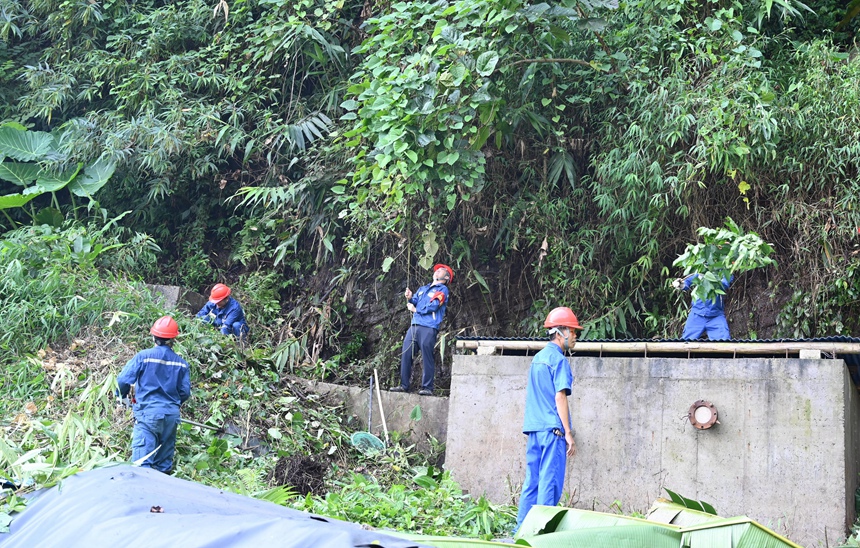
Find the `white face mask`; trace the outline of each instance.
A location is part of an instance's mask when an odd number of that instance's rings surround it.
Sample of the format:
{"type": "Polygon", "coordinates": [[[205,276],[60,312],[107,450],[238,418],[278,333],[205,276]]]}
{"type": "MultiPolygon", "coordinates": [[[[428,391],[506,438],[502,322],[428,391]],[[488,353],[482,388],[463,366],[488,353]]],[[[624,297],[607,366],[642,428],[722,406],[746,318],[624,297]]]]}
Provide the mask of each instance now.
{"type": "Polygon", "coordinates": [[[569,351],[570,347],[569,339],[571,338],[571,329],[566,327],[558,327],[552,329],[551,334],[558,334],[562,336],[563,340],[562,347],[563,351],[569,351]]]}

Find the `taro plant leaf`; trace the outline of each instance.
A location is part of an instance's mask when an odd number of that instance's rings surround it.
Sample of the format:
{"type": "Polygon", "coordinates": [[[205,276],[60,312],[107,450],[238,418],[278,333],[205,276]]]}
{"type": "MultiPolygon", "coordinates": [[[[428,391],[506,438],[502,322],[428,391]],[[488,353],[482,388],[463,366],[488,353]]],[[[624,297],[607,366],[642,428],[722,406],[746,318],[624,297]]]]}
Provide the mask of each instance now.
{"type": "Polygon", "coordinates": [[[115,169],[115,163],[101,159],[86,167],[82,176],[72,181],[68,188],[74,194],[80,197],[91,197],[103,187],[114,173],[115,169]]]}
{"type": "Polygon", "coordinates": [[[52,207],[48,207],[40,210],[36,215],[34,219],[36,225],[47,225],[56,228],[61,227],[64,221],[64,215],[57,209],[52,207]]]}
{"type": "Polygon", "coordinates": [[[0,196],[0,210],[21,207],[25,205],[37,196],[37,194],[21,195],[23,194],[10,194],[12,195],[0,196]]]}
{"type": "Polygon", "coordinates": [[[35,163],[7,162],[2,162],[0,165],[0,179],[7,181],[20,186],[27,186],[37,179],[42,171],[40,166],[35,163]]]}
{"type": "Polygon", "coordinates": [[[53,150],[54,137],[51,134],[44,132],[23,131],[12,126],[5,125],[0,128],[0,153],[8,157],[21,161],[28,162],[42,159],[45,155],[53,150]]]}
{"type": "Polygon", "coordinates": [[[81,170],[82,164],[78,164],[75,168],[59,174],[55,174],[44,172],[39,176],[34,187],[29,188],[23,192],[28,195],[34,192],[39,194],[47,192],[54,192],[66,187],[73,180],[81,170]]]}

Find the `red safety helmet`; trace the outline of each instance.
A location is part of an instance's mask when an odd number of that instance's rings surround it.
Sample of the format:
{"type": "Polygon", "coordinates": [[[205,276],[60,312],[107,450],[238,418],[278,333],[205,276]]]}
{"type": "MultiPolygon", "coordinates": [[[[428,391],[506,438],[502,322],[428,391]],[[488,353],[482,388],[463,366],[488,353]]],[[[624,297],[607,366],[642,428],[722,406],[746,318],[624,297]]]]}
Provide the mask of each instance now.
{"type": "Polygon", "coordinates": [[[227,285],[218,283],[211,289],[209,301],[213,303],[219,302],[227,297],[231,295],[231,289],[227,285]]]}
{"type": "Polygon", "coordinates": [[[435,271],[441,268],[445,269],[448,273],[449,277],[448,282],[449,283],[453,281],[454,273],[452,269],[452,268],[447,265],[440,263],[435,265],[434,265],[432,270],[435,274],[435,271]]]}
{"type": "Polygon", "coordinates": [[[155,322],[151,328],[150,333],[155,336],[164,339],[171,339],[177,337],[179,331],[178,329],[178,325],[172,317],[168,316],[164,316],[155,321],[155,322]]]}
{"type": "Polygon", "coordinates": [[[552,310],[548,315],[544,323],[544,327],[548,329],[555,327],[563,326],[576,329],[582,329],[575,314],[567,307],[559,307],[552,310]]]}

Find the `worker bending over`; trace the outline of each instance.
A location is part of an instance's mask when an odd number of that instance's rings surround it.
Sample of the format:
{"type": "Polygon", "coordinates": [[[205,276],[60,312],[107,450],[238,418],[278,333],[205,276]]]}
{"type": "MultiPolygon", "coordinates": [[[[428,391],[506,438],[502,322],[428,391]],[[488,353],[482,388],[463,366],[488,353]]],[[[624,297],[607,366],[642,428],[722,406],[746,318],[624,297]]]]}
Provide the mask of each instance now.
{"type": "Polygon", "coordinates": [[[231,296],[231,290],[227,285],[218,283],[211,289],[209,300],[196,315],[197,318],[218,328],[223,335],[235,335],[239,340],[244,340],[249,331],[244,312],[240,304],[231,296]]]}

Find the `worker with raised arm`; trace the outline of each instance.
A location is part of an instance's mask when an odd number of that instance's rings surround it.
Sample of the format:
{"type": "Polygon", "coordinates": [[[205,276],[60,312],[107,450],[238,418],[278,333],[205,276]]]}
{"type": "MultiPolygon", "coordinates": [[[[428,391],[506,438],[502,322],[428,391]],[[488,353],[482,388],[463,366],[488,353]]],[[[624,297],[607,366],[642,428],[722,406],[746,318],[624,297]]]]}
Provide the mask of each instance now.
{"type": "Polygon", "coordinates": [[[249,331],[244,312],[237,300],[231,296],[232,291],[227,285],[219,283],[211,289],[209,300],[196,315],[197,318],[218,328],[223,335],[233,335],[241,340],[245,339],[249,331]]]}
{"type": "Polygon", "coordinates": [[[575,455],[576,449],[568,403],[573,383],[573,373],[565,352],[573,348],[577,337],[577,330],[582,329],[577,318],[570,308],[558,307],[551,311],[544,322],[550,341],[532,360],[528,375],[523,433],[528,436],[526,455],[526,472],[519,504],[516,529],[517,531],[533,505],[556,506],[561,498],[565,476],[567,458],[575,455]]]}
{"type": "MultiPolygon", "coordinates": [[[[715,300],[702,301],[701,299],[693,299],[682,337],[686,340],[697,339],[705,332],[710,340],[727,340],[731,339],[729,328],[724,311],[723,295],[717,295],[715,300]]],[[[694,273],[682,278],[678,278],[673,281],[672,286],[678,290],[689,291],[694,281],[702,274],[694,273]]],[[[734,279],[733,275],[728,279],[722,277],[721,284],[724,291],[728,290],[734,279]]]]}
{"type": "Polygon", "coordinates": [[[125,398],[129,396],[134,385],[133,407],[135,420],[132,437],[132,462],[167,473],[172,469],[175,446],[176,433],[180,420],[180,406],[190,397],[191,391],[189,364],[172,350],[172,344],[178,333],[178,325],[169,315],[156,320],[150,330],[156,346],[137,353],[125,366],[117,378],[120,398],[125,398]]]}
{"type": "Polygon", "coordinates": [[[407,308],[412,314],[412,321],[404,339],[401,357],[401,375],[400,384],[391,388],[391,392],[409,392],[413,361],[419,348],[422,356],[423,368],[421,385],[418,395],[432,395],[435,372],[434,348],[439,327],[443,320],[446,312],[449,298],[448,284],[452,281],[454,274],[452,268],[444,264],[438,264],[433,267],[433,279],[431,283],[420,288],[414,293],[407,287],[404,294],[407,301],[407,308]]]}

